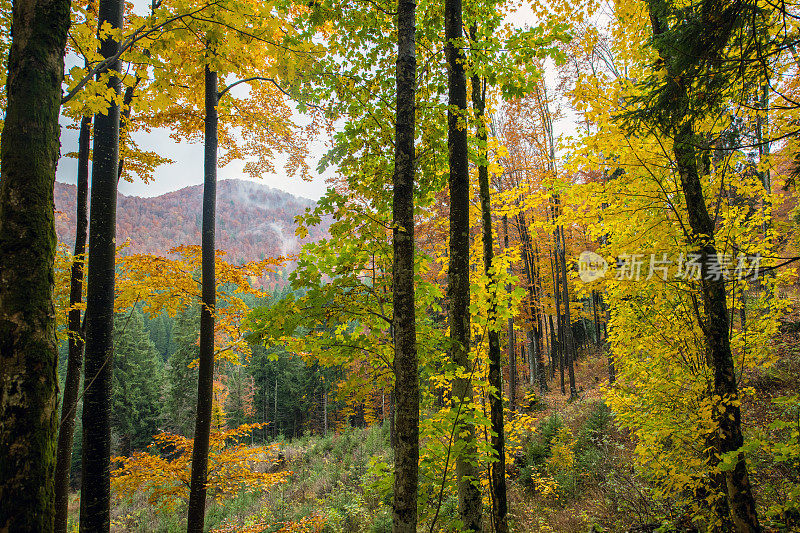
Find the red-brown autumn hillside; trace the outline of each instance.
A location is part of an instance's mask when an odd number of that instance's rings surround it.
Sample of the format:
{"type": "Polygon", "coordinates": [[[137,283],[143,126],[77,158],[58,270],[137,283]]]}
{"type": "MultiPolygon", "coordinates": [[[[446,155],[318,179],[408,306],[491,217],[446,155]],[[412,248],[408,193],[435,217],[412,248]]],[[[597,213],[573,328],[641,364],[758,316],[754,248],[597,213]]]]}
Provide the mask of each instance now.
{"type": "MultiPolygon", "coordinates": [[[[216,248],[227,251],[226,260],[234,264],[266,257],[294,254],[298,252],[303,243],[318,240],[327,233],[328,224],[325,220],[321,226],[309,228],[309,235],[302,240],[295,236],[295,217],[316,204],[313,200],[299,197],[257,183],[241,180],[223,180],[218,183],[216,248]]],[[[146,253],[163,255],[174,246],[200,244],[202,185],[195,185],[152,198],[119,195],[117,215],[117,242],[122,243],[129,239],[130,244],[125,253],[146,253]]],[[[56,229],[59,241],[71,244],[75,237],[75,218],[76,186],[55,182],[56,229]]]]}

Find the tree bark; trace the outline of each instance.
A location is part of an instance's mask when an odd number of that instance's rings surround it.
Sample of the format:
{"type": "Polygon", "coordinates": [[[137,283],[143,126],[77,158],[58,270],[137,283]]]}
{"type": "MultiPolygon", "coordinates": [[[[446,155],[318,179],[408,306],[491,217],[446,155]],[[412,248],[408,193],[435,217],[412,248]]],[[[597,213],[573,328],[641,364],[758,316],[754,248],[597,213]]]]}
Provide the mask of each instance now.
{"type": "MultiPolygon", "coordinates": [[[[111,102],[107,114],[96,114],[94,121],[94,133],[87,283],[85,370],[82,423],[83,431],[80,524],[81,532],[101,532],[110,530],[110,470],[111,432],[110,417],[112,386],[116,232],[117,174],[119,156],[119,129],[120,109],[118,104],[111,102]]],[[[123,21],[123,2],[119,0],[101,0],[99,6],[99,25],[108,24],[113,28],[121,28],[123,21]]],[[[110,37],[101,41],[100,54],[106,58],[116,56],[120,44],[110,37]]],[[[108,79],[108,88],[118,95],[121,87],[120,77],[113,76],[108,79]]],[[[109,71],[119,72],[120,63],[118,59],[109,65],[109,71]]]]}
{"type": "MultiPolygon", "coordinates": [[[[560,234],[560,244],[558,252],[558,260],[561,265],[561,278],[563,294],[564,319],[562,325],[564,329],[564,339],[563,343],[565,358],[565,362],[568,372],[570,391],[570,399],[573,400],[577,398],[577,390],[574,369],[574,361],[576,353],[572,331],[571,322],[570,301],[565,254],[565,242],[563,226],[557,226],[557,233],[560,234]]],[[[556,201],[556,207],[559,207],[559,201],[557,196],[556,201]]]]}
{"type": "Polygon", "coordinates": [[[528,279],[529,301],[529,310],[532,325],[530,334],[531,354],[531,362],[530,366],[531,372],[530,381],[532,386],[534,379],[538,380],[540,394],[544,395],[548,391],[544,354],[542,348],[542,328],[539,322],[540,299],[538,278],[536,270],[538,262],[538,251],[534,258],[533,248],[524,213],[520,212],[517,216],[518,226],[526,275],[528,279]]]}
{"type": "MultiPolygon", "coordinates": [[[[492,303],[489,309],[487,319],[489,325],[488,329],[489,389],[490,418],[492,431],[490,442],[497,461],[490,463],[490,486],[492,505],[492,522],[496,533],[508,533],[507,501],[505,471],[503,392],[501,357],[501,351],[498,328],[496,303],[492,303]]],[[[494,275],[492,271],[494,259],[494,250],[492,230],[491,203],[488,175],[487,132],[484,122],[485,104],[485,81],[476,75],[472,79],[472,99],[476,123],[476,138],[478,146],[478,176],[482,221],[484,268],[490,287],[494,285],[494,275]]],[[[510,322],[509,337],[509,350],[510,358],[514,358],[513,322],[510,322]]],[[[515,373],[511,371],[510,387],[512,410],[514,403],[514,384],[513,379],[515,373]]],[[[506,223],[506,249],[508,246],[507,229],[507,219],[503,218],[506,223]]]]}
{"type": "MultiPolygon", "coordinates": [[[[450,209],[449,213],[450,233],[447,295],[449,303],[449,313],[451,344],[450,349],[453,362],[467,376],[471,373],[470,351],[469,280],[469,183],[466,117],[467,105],[466,82],[464,67],[466,59],[461,47],[463,21],[461,0],[446,0],[444,8],[445,38],[445,55],[447,60],[449,105],[448,116],[448,140],[450,209]]],[[[481,531],[481,494],[478,486],[478,472],[474,464],[477,453],[474,424],[464,420],[457,431],[464,445],[456,460],[456,472],[459,500],[459,515],[465,530],[481,531]]],[[[453,382],[452,391],[453,400],[461,412],[472,409],[473,391],[471,380],[467,377],[456,377],[453,382]]],[[[471,416],[463,415],[468,420],[471,416]]]]}
{"type": "MultiPolygon", "coordinates": [[[[566,350],[565,335],[565,328],[563,322],[561,308],[561,282],[559,254],[559,244],[558,227],[553,234],[553,240],[554,244],[551,264],[553,268],[553,287],[556,315],[557,337],[556,352],[558,356],[558,362],[560,374],[560,386],[562,395],[566,394],[565,379],[565,354],[566,350]]],[[[555,209],[551,202],[551,208],[552,218],[555,222],[555,209]]]]}
{"type": "Polygon", "coordinates": [[[8,60],[7,105],[1,146],[0,187],[0,375],[0,448],[4,457],[0,461],[0,531],[48,531],[53,529],[55,448],[58,411],[58,354],[55,334],[54,279],[53,265],[56,247],[53,189],[59,150],[59,118],[64,61],[63,57],[70,20],[69,0],[15,0],[12,7],[11,49],[8,60]]]}
{"type": "Polygon", "coordinates": [[[83,358],[84,339],[81,324],[82,312],[74,306],[82,301],[83,282],[88,223],[88,193],[90,138],[92,121],[92,116],[83,116],[80,124],[77,182],[76,217],[76,234],[70,280],[70,309],[68,315],[68,359],[57,444],[55,482],[55,533],[65,533],[67,529],[70,470],[71,465],[75,420],[83,358]]]}
{"type": "Polygon", "coordinates": [[[394,363],[396,400],[395,471],[393,515],[393,533],[415,533],[417,529],[418,464],[419,460],[419,387],[416,333],[414,277],[414,208],[416,89],[415,21],[416,3],[412,0],[398,0],[398,53],[396,67],[396,84],[397,96],[395,142],[395,168],[393,176],[393,328],[395,342],[394,363]]]}
{"type": "MultiPolygon", "coordinates": [[[[507,325],[508,333],[509,380],[509,393],[510,409],[515,411],[517,404],[517,372],[516,349],[516,338],[514,330],[514,321],[513,316],[509,316],[507,325]]],[[[504,230],[504,250],[508,250],[509,246],[509,240],[508,219],[505,215],[502,217],[504,230]]],[[[507,283],[506,291],[511,293],[511,286],[507,283]]]]}
{"type": "Polygon", "coordinates": [[[214,316],[216,304],[215,261],[215,240],[218,128],[218,75],[206,65],[205,70],[204,179],[201,257],[201,310],[199,354],[197,411],[192,460],[190,493],[187,528],[188,533],[202,533],[204,528],[204,519],[206,496],[206,483],[213,399],[214,347],[214,316]]]}

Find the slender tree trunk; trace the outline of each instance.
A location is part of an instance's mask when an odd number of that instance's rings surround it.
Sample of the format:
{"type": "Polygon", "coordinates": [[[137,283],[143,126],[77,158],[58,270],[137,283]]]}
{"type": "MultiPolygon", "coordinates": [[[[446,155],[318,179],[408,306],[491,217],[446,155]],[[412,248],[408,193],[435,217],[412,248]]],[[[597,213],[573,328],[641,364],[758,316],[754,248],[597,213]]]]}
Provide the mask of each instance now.
{"type": "MultiPolygon", "coordinates": [[[[563,226],[558,226],[557,231],[560,235],[560,244],[558,258],[561,265],[564,315],[563,325],[564,331],[564,339],[563,343],[565,358],[565,363],[568,371],[570,390],[570,399],[577,399],[577,391],[574,370],[575,349],[571,323],[570,298],[569,293],[565,254],[565,242],[563,226]]],[[[557,197],[556,202],[557,209],[559,201],[557,197]]]]}
{"type": "MultiPolygon", "coordinates": [[[[551,379],[555,377],[555,368],[557,363],[558,355],[558,342],[556,330],[554,327],[552,315],[548,315],[549,322],[550,328],[550,340],[551,370],[551,379]]],[[[562,378],[561,382],[562,386],[562,394],[564,393],[563,370],[562,366],[562,378]]]]}
{"type": "Polygon", "coordinates": [[[389,394],[389,406],[390,438],[390,445],[394,451],[396,448],[396,434],[395,411],[395,395],[392,390],[389,394]]]}
{"type": "MultiPolygon", "coordinates": [[[[708,363],[714,373],[714,395],[724,399],[716,405],[713,415],[718,426],[716,441],[719,455],[735,452],[743,446],[738,388],[729,335],[729,317],[724,279],[708,279],[707,270],[711,257],[716,258],[715,225],[707,209],[698,168],[698,138],[693,131],[694,119],[690,115],[674,126],[673,152],[687,209],[691,232],[689,244],[700,250],[703,268],[701,284],[705,323],[702,328],[706,338],[708,363]]],[[[733,468],[724,473],[730,517],[738,533],[761,532],[746,465],[744,454],[739,451],[733,468]]],[[[690,99],[682,73],[675,65],[678,60],[674,56],[674,50],[658,41],[656,47],[665,65],[676,105],[683,109],[690,109],[690,99]]],[[[664,0],[651,0],[649,4],[650,17],[654,36],[658,36],[668,31],[667,10],[664,0]]],[[[711,26],[727,19],[722,13],[725,6],[723,2],[705,0],[698,15],[704,25],[711,26]]]]}
{"type": "MultiPolygon", "coordinates": [[[[110,530],[110,472],[111,430],[110,423],[113,359],[114,290],[115,282],[117,175],[119,155],[119,105],[111,103],[107,113],[95,115],[94,131],[87,284],[85,371],[82,422],[83,431],[80,524],[81,532],[101,532],[110,530]]],[[[99,25],[108,23],[113,28],[122,28],[124,3],[120,0],[101,0],[99,6],[99,25]]],[[[116,56],[120,46],[112,37],[102,41],[100,48],[101,55],[106,58],[116,56]]],[[[120,77],[112,76],[107,85],[116,95],[120,94],[120,77]]],[[[111,71],[119,71],[119,59],[108,66],[111,71]]]]}
{"type": "Polygon", "coordinates": [[[74,306],[82,301],[84,269],[88,224],[88,201],[89,159],[92,116],[83,116],[80,124],[77,182],[76,215],[76,234],[70,280],[70,309],[68,313],[68,357],[58,436],[55,481],[55,533],[66,533],[68,518],[69,485],[76,412],[83,358],[84,339],[81,324],[82,312],[74,306]]]}
{"type": "Polygon", "coordinates": [[[53,264],[56,248],[53,189],[59,150],[59,125],[65,44],[70,21],[69,0],[15,0],[12,7],[11,50],[8,58],[7,105],[2,136],[0,172],[0,325],[0,451],[0,531],[49,531],[53,529],[55,448],[58,414],[58,353],[55,335],[54,278],[53,264]]]}
{"type": "MultiPolygon", "coordinates": [[[[560,374],[561,395],[566,394],[565,379],[565,355],[566,351],[565,332],[563,317],[561,310],[561,279],[559,255],[559,246],[558,227],[553,234],[554,246],[553,257],[553,284],[555,304],[558,342],[557,346],[558,362],[560,374]]],[[[555,214],[553,210],[553,220],[555,220],[555,214]]]]}
{"type": "MultiPolygon", "coordinates": [[[[462,0],[446,0],[444,8],[445,38],[445,50],[448,72],[448,90],[449,96],[448,129],[449,177],[450,207],[449,213],[450,233],[447,295],[449,302],[449,313],[451,344],[450,349],[453,362],[467,376],[471,374],[472,367],[469,357],[470,347],[469,284],[469,201],[470,189],[468,168],[466,79],[464,69],[467,58],[457,44],[463,38],[462,0]]],[[[456,410],[460,411],[463,422],[457,432],[464,444],[456,459],[456,472],[459,500],[459,513],[464,530],[481,531],[481,493],[477,485],[478,471],[474,464],[477,454],[475,430],[471,415],[465,411],[472,409],[473,391],[471,380],[467,377],[455,377],[452,387],[452,395],[456,410]]]]}
{"type": "MultiPolygon", "coordinates": [[[[506,533],[508,529],[505,465],[503,397],[501,354],[498,328],[496,303],[489,307],[487,321],[494,326],[488,327],[488,346],[489,372],[488,379],[490,390],[489,398],[492,433],[490,441],[497,462],[490,463],[490,488],[493,506],[492,511],[492,522],[496,533],[506,533]]],[[[488,175],[488,155],[485,150],[487,139],[487,131],[484,123],[485,103],[485,80],[481,80],[478,76],[472,76],[472,99],[476,122],[476,137],[479,151],[478,176],[482,221],[484,267],[490,286],[494,286],[492,269],[494,258],[494,250],[492,230],[491,203],[488,175]]],[[[515,343],[513,337],[513,321],[509,320],[509,350],[510,360],[514,358],[515,343]]],[[[514,405],[514,384],[515,372],[511,369],[509,386],[512,410],[514,405]]],[[[506,234],[504,247],[508,248],[508,237],[507,218],[504,217],[506,234]]]]}
{"type": "MultiPolygon", "coordinates": [[[[141,81],[141,77],[137,74],[135,78],[134,85],[126,87],[123,96],[123,105],[120,118],[120,131],[123,132],[126,127],[130,117],[134,94],[136,88],[141,81]]],[[[123,156],[120,156],[118,165],[117,180],[121,178],[124,168],[125,160],[123,156]]]]}
{"type": "Polygon", "coordinates": [[[538,278],[536,268],[538,261],[538,250],[534,258],[533,248],[524,213],[520,212],[517,216],[522,252],[528,284],[529,294],[529,312],[531,316],[532,326],[530,334],[531,342],[531,356],[530,367],[531,371],[530,382],[533,386],[534,380],[538,378],[540,394],[544,395],[548,389],[544,355],[541,344],[542,334],[542,329],[539,322],[539,314],[540,302],[538,278]]]}
{"type": "Polygon", "coordinates": [[[218,74],[205,65],[205,143],[201,268],[201,308],[197,411],[192,460],[187,529],[188,533],[202,533],[204,526],[204,518],[206,498],[206,484],[213,398],[214,348],[214,318],[216,303],[215,260],[215,228],[218,132],[218,74]]]}
{"type": "Polygon", "coordinates": [[[598,300],[598,295],[596,290],[592,290],[591,297],[595,339],[595,344],[600,347],[601,343],[601,332],[598,311],[597,312],[598,300]]]}
{"type": "MultiPolygon", "coordinates": [[[[509,316],[507,325],[508,333],[509,380],[509,391],[510,409],[515,411],[517,403],[517,372],[516,349],[516,338],[514,330],[514,323],[513,316],[509,316]]],[[[509,246],[509,240],[508,219],[505,215],[502,217],[504,230],[504,250],[508,250],[509,246]]],[[[511,285],[506,285],[506,291],[511,293],[511,285]]],[[[487,189],[488,187],[488,177],[487,179],[487,189]]],[[[478,142],[482,142],[480,138],[478,142]]]]}
{"type": "Polygon", "coordinates": [[[395,481],[394,486],[393,533],[415,533],[417,529],[417,510],[419,443],[419,385],[417,356],[414,278],[414,209],[416,86],[415,26],[416,3],[412,0],[398,0],[398,52],[396,68],[396,84],[397,96],[395,142],[395,169],[393,178],[393,328],[395,343],[394,363],[396,399],[395,481]]]}

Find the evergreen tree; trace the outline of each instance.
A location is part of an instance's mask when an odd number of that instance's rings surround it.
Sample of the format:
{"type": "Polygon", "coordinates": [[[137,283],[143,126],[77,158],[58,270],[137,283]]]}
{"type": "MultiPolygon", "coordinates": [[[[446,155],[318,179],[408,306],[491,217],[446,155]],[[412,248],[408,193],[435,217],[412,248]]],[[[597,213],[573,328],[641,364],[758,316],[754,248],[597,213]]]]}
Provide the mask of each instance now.
{"type": "Polygon", "coordinates": [[[196,405],[197,366],[189,367],[198,357],[199,309],[195,306],[191,306],[186,312],[178,316],[174,330],[175,351],[170,357],[166,366],[165,398],[163,416],[166,429],[172,432],[187,436],[193,431],[196,405]]]}
{"type": "Polygon", "coordinates": [[[163,313],[145,321],[145,327],[155,348],[162,360],[166,362],[175,351],[176,347],[173,331],[174,327],[174,321],[167,313],[163,313]]]}
{"type": "Polygon", "coordinates": [[[121,454],[128,455],[134,450],[145,449],[159,429],[163,368],[163,364],[144,327],[143,318],[139,312],[135,312],[128,316],[118,316],[115,321],[114,338],[115,359],[114,364],[112,406],[112,429],[119,440],[119,450],[121,454]]]}

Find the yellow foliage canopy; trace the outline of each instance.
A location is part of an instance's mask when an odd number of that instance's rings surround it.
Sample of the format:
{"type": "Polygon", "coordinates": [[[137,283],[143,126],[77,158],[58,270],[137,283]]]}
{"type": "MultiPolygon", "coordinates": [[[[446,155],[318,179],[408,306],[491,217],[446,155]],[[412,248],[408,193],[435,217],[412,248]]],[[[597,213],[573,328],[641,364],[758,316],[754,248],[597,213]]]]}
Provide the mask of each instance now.
{"type": "MultiPolygon", "coordinates": [[[[115,457],[111,461],[121,465],[112,472],[112,489],[117,498],[129,497],[139,491],[147,492],[149,503],[162,511],[172,510],[183,501],[188,501],[190,482],[193,439],[168,433],[161,433],[155,436],[149,452],[137,452],[129,457],[115,457]]],[[[220,500],[237,495],[241,490],[256,491],[267,491],[273,485],[286,481],[291,471],[275,471],[279,457],[277,444],[266,446],[249,446],[240,442],[250,435],[253,430],[267,425],[262,424],[246,424],[234,429],[212,433],[210,437],[210,449],[208,462],[207,489],[215,499],[220,500]]]]}

